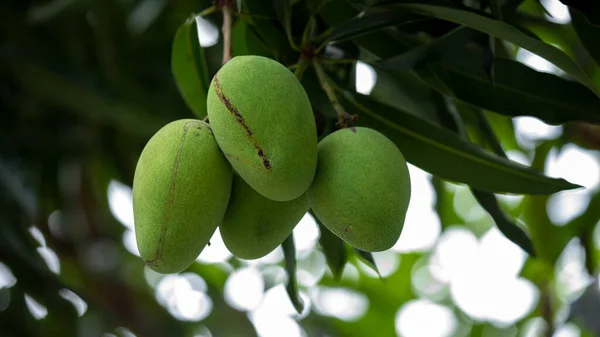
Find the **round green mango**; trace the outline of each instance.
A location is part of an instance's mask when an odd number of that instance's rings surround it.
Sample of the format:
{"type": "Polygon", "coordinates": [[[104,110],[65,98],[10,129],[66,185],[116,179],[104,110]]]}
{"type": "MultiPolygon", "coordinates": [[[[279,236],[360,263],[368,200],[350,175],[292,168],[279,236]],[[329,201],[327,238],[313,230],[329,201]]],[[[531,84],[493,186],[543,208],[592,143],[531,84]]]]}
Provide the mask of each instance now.
{"type": "Polygon", "coordinates": [[[407,164],[401,152],[390,140],[380,133],[372,129],[360,127],[339,130],[324,138],[318,145],[318,168],[313,184],[307,193],[311,207],[318,218],[329,230],[354,247],[367,251],[374,252],[386,250],[392,247],[400,237],[409,203],[411,192],[411,184],[407,164]]]}
{"type": "Polygon", "coordinates": [[[266,197],[278,201],[288,201],[300,197],[309,187],[314,177],[317,157],[317,138],[314,117],[308,97],[302,86],[296,78],[286,67],[271,59],[259,56],[238,56],[226,63],[213,78],[208,92],[207,105],[209,120],[219,146],[237,173],[256,191],[266,197]]]}
{"type": "Polygon", "coordinates": [[[239,258],[248,260],[255,259],[265,256],[279,246],[290,234],[309,209],[308,197],[304,194],[294,200],[282,202],[271,200],[258,193],[251,187],[238,175],[234,174],[231,196],[228,208],[220,227],[221,236],[226,246],[232,254],[239,258]]]}
{"type": "Polygon", "coordinates": [[[148,142],[142,152],[137,164],[133,184],[133,205],[136,240],[141,257],[150,268],[159,273],[177,273],[189,267],[202,251],[224,216],[230,196],[232,180],[232,169],[217,145],[209,125],[199,120],[185,119],[172,122],[160,129],[148,142]]]}

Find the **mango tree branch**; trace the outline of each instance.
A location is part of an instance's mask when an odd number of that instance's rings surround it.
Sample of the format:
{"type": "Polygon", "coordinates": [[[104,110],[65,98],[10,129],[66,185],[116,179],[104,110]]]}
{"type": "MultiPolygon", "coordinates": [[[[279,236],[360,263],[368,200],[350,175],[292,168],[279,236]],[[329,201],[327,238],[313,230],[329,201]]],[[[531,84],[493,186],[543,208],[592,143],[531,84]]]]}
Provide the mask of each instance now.
{"type": "Polygon", "coordinates": [[[314,67],[321,87],[326,94],[336,112],[338,116],[338,121],[335,125],[339,128],[344,128],[352,126],[353,122],[356,118],[356,115],[349,115],[341,105],[338,100],[333,89],[330,84],[323,68],[321,64],[319,59],[313,57],[312,62],[314,67]]]}

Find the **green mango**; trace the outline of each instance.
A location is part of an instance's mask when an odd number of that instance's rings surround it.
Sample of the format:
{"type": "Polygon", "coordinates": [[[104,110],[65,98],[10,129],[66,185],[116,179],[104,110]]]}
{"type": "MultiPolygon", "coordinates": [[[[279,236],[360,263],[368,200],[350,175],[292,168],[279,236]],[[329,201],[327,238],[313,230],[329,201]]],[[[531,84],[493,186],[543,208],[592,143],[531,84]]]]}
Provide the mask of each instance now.
{"type": "Polygon", "coordinates": [[[276,61],[260,56],[237,56],[226,63],[212,79],[208,94],[207,105],[209,120],[219,146],[237,173],[257,192],[270,199],[278,201],[287,201],[295,199],[305,193],[314,178],[317,156],[317,138],[314,117],[308,97],[302,86],[293,74],[285,67],[276,61]]]}
{"type": "Polygon", "coordinates": [[[229,204],[223,220],[220,226],[220,233],[226,246],[232,254],[239,258],[251,260],[265,256],[279,246],[290,234],[309,209],[308,197],[304,194],[294,200],[282,202],[271,200],[258,193],[253,189],[238,175],[234,173],[233,185],[229,204]]]}
{"type": "Polygon", "coordinates": [[[374,252],[386,250],[392,247],[400,237],[411,195],[411,185],[407,164],[403,155],[393,142],[377,131],[363,127],[358,127],[338,130],[324,138],[318,145],[318,167],[314,181],[307,193],[311,207],[318,218],[329,230],[354,247],[365,251],[374,252]]]}
{"type": "Polygon", "coordinates": [[[232,178],[232,169],[217,145],[209,125],[199,120],[185,119],[171,122],[159,130],[144,147],[136,167],[133,185],[133,206],[137,245],[142,259],[153,270],[160,273],[176,273],[184,270],[192,264],[206,245],[224,216],[231,192],[232,178]]]}

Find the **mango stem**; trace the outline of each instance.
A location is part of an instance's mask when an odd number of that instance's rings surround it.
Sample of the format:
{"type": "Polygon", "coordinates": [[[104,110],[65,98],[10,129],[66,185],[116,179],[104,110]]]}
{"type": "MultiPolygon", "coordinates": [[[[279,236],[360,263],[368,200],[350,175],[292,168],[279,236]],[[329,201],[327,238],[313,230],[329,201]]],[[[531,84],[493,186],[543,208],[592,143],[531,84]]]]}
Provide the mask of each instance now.
{"type": "Polygon", "coordinates": [[[351,127],[357,116],[348,114],[341,104],[340,104],[334,91],[330,84],[323,68],[321,64],[319,59],[313,57],[312,63],[315,70],[321,87],[326,94],[334,109],[337,113],[338,117],[338,121],[336,125],[339,129],[344,128],[351,127]]]}
{"type": "Polygon", "coordinates": [[[221,9],[223,16],[223,22],[222,31],[224,39],[222,65],[228,62],[232,57],[232,45],[231,41],[232,19],[232,14],[231,7],[229,1],[223,1],[223,5],[222,5],[221,9]]]}

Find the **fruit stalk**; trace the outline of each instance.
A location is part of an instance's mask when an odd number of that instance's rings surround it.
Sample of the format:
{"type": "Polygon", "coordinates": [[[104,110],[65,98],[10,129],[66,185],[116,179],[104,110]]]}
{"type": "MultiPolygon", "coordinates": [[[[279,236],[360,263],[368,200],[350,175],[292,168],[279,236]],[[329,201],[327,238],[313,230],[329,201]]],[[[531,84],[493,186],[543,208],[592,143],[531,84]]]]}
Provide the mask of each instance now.
{"type": "Polygon", "coordinates": [[[347,113],[343,107],[339,102],[332,87],[331,87],[324,70],[321,64],[319,59],[313,57],[312,62],[314,67],[321,87],[325,92],[333,107],[337,113],[338,117],[338,121],[335,125],[339,128],[344,128],[352,126],[352,122],[356,119],[356,115],[351,116],[347,113]]]}
{"type": "Polygon", "coordinates": [[[230,4],[230,0],[224,0],[221,9],[223,16],[223,22],[222,31],[224,39],[223,50],[223,54],[222,65],[228,62],[232,57],[231,31],[232,25],[232,16],[230,4]]]}

